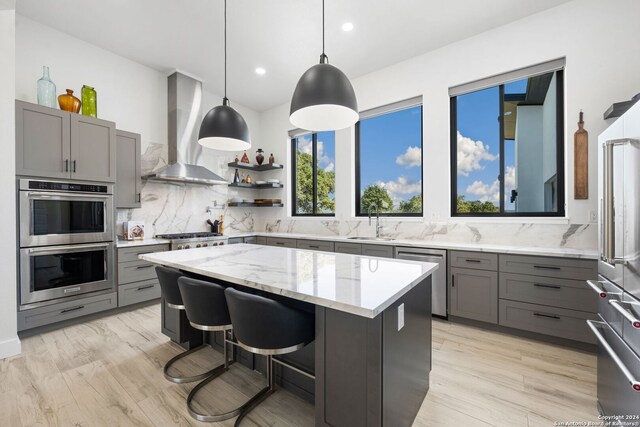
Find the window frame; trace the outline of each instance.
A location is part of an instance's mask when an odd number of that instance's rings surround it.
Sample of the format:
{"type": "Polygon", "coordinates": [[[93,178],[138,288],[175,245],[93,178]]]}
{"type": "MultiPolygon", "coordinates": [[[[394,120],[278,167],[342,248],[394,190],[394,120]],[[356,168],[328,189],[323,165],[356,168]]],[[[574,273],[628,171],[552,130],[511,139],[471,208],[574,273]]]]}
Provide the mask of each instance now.
{"type": "MultiPolygon", "coordinates": [[[[306,133],[300,133],[290,136],[292,181],[291,190],[291,198],[292,202],[291,207],[291,215],[294,217],[335,217],[335,212],[331,213],[319,213],[317,203],[317,132],[310,132],[306,133]],[[302,137],[307,135],[311,135],[312,145],[312,202],[312,213],[297,213],[297,182],[296,178],[297,172],[297,144],[298,138],[302,137]]],[[[335,192],[334,194],[334,201],[335,199],[335,192]]]]}
{"type": "MultiPolygon", "coordinates": [[[[457,213],[457,204],[458,191],[457,182],[457,97],[464,94],[458,94],[450,97],[450,183],[451,187],[450,196],[450,217],[477,217],[481,218],[492,217],[565,217],[566,213],[565,184],[565,146],[564,123],[564,68],[553,70],[556,74],[556,170],[557,212],[513,212],[505,211],[504,176],[505,170],[504,145],[505,141],[504,134],[504,86],[511,81],[506,81],[488,87],[499,86],[499,119],[500,127],[499,131],[500,137],[499,145],[500,149],[499,157],[500,161],[500,196],[498,212],[476,213],[457,213]]],[[[528,77],[533,77],[542,73],[528,75],[528,77]]]]}
{"type": "MultiPolygon", "coordinates": [[[[418,213],[394,213],[380,212],[378,216],[385,217],[399,217],[420,218],[424,217],[424,121],[424,107],[421,96],[418,102],[412,105],[402,105],[406,102],[402,101],[398,103],[389,105],[387,110],[385,107],[376,108],[383,112],[365,118],[364,120],[420,106],[420,136],[421,162],[420,175],[421,189],[420,193],[422,200],[421,211],[418,213]],[[394,105],[401,105],[400,107],[394,109],[394,105]]],[[[361,211],[361,183],[360,146],[360,131],[361,119],[355,125],[355,204],[355,217],[367,217],[370,213],[361,211]]]]}

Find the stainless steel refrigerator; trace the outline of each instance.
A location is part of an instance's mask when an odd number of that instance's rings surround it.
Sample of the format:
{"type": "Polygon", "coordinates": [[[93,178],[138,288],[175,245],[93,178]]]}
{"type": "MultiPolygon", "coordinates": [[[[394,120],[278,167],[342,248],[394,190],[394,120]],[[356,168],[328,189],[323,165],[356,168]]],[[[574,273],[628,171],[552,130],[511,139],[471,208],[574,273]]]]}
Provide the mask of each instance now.
{"type": "Polygon", "coordinates": [[[598,408],[602,414],[609,416],[620,416],[622,421],[638,423],[640,414],[640,106],[637,105],[620,118],[598,137],[598,176],[599,222],[598,226],[599,244],[598,281],[588,281],[588,285],[597,293],[599,321],[587,321],[598,342],[597,381],[598,408]]]}

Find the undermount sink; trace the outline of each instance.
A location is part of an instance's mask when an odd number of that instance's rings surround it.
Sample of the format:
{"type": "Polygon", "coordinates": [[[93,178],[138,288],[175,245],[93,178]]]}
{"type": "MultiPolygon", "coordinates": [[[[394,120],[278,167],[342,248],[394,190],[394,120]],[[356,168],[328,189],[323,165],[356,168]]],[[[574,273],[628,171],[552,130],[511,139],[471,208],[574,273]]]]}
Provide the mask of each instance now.
{"type": "Polygon", "coordinates": [[[348,240],[355,240],[374,241],[390,241],[394,240],[393,238],[379,237],[373,237],[359,236],[355,236],[353,237],[348,237],[348,240]]]}

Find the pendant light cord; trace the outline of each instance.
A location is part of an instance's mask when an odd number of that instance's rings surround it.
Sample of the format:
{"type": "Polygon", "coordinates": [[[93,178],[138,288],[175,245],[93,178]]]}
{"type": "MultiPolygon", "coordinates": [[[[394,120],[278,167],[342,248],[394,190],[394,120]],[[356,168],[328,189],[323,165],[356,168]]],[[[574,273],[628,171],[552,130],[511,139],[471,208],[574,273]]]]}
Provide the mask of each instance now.
{"type": "Polygon", "coordinates": [[[325,2],[326,1],[322,0],[322,53],[320,57],[320,63],[328,63],[328,58],[326,54],[325,53],[325,2]]]}
{"type": "Polygon", "coordinates": [[[224,0],[224,99],[227,99],[227,0],[224,0]]]}

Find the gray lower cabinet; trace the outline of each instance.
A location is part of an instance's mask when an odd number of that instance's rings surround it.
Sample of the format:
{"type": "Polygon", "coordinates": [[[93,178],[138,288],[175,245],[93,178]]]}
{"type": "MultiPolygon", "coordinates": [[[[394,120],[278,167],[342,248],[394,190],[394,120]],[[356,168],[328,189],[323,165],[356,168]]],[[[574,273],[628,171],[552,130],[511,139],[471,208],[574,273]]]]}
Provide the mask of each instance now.
{"type": "Polygon", "coordinates": [[[496,271],[498,268],[498,255],[494,253],[475,252],[467,251],[450,251],[449,254],[450,267],[456,267],[476,269],[496,271]]]}
{"type": "Polygon", "coordinates": [[[273,237],[267,237],[266,240],[266,244],[270,246],[278,246],[282,247],[295,248],[297,247],[296,240],[294,239],[285,238],[273,237]]]}
{"type": "Polygon", "coordinates": [[[116,208],[141,208],[141,135],[116,129],[116,169],[115,204],[116,208]]]}
{"type": "Polygon", "coordinates": [[[243,243],[250,244],[258,244],[258,237],[256,236],[251,236],[243,238],[243,243]]]}
{"type": "Polygon", "coordinates": [[[139,256],[146,253],[161,252],[169,250],[169,244],[161,244],[159,245],[147,245],[118,248],[118,280],[118,306],[124,306],[157,299],[161,297],[160,287],[155,270],[155,265],[139,259],[139,256]]]}
{"type": "Polygon", "coordinates": [[[296,247],[300,249],[306,249],[313,250],[330,252],[334,252],[334,242],[326,241],[310,240],[306,240],[300,239],[296,241],[296,247]]]}
{"type": "Polygon", "coordinates": [[[543,334],[594,344],[596,339],[587,326],[586,320],[597,320],[597,315],[593,313],[520,302],[504,300],[500,300],[500,325],[543,334]]]}
{"type": "Polygon", "coordinates": [[[266,237],[260,236],[256,236],[255,239],[255,244],[262,245],[267,245],[267,241],[266,237]]]}
{"type": "Polygon", "coordinates": [[[395,247],[391,246],[372,244],[361,244],[361,255],[367,256],[371,256],[389,258],[394,258],[394,248],[395,247]]]}
{"type": "Polygon", "coordinates": [[[21,331],[51,324],[115,308],[118,306],[117,301],[117,292],[112,292],[76,299],[69,301],[18,312],[18,331],[21,331]]]}
{"type": "Polygon", "coordinates": [[[507,255],[500,255],[500,272],[562,278],[577,280],[587,280],[597,278],[597,263],[592,260],[573,259],[531,256],[507,255]]]}
{"type": "Polygon", "coordinates": [[[228,240],[228,244],[237,244],[244,243],[244,239],[242,237],[239,237],[235,238],[229,238],[228,240]]]}
{"type": "Polygon", "coordinates": [[[359,255],[362,254],[362,245],[357,243],[335,242],[335,252],[340,253],[359,255]]]}
{"type": "Polygon", "coordinates": [[[495,324],[498,322],[498,277],[497,272],[451,267],[450,296],[450,314],[457,316],[495,324]]]}
{"type": "Polygon", "coordinates": [[[74,179],[91,181],[116,182],[116,144],[115,123],[51,108],[41,106],[16,100],[16,174],[21,175],[65,179],[74,179]]]}

